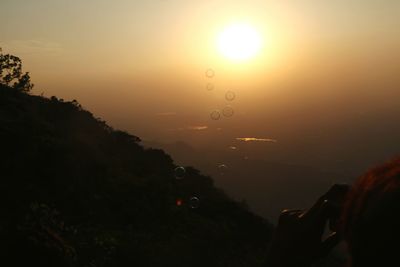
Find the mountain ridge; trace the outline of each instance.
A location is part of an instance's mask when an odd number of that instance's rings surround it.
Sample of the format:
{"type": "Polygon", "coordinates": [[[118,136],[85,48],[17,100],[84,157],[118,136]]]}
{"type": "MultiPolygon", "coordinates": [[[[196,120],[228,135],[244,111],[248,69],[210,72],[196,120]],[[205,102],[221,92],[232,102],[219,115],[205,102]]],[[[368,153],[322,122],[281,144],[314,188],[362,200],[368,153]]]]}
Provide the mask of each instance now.
{"type": "Polygon", "coordinates": [[[2,182],[0,200],[0,210],[6,215],[0,226],[0,234],[4,241],[4,252],[8,260],[12,260],[16,266],[35,263],[45,266],[124,266],[131,264],[138,266],[252,266],[262,266],[266,249],[271,236],[273,227],[269,222],[247,210],[244,205],[231,199],[220,189],[214,187],[212,179],[191,167],[186,167],[185,179],[177,180],[174,176],[175,164],[170,156],[160,149],[145,149],[140,143],[140,138],[125,132],[114,129],[82,108],[77,101],[64,101],[54,97],[48,98],[26,94],[0,84],[0,126],[2,182]],[[189,201],[193,197],[200,199],[199,208],[192,208],[189,201]],[[177,205],[177,200],[182,200],[182,205],[177,205]]]}

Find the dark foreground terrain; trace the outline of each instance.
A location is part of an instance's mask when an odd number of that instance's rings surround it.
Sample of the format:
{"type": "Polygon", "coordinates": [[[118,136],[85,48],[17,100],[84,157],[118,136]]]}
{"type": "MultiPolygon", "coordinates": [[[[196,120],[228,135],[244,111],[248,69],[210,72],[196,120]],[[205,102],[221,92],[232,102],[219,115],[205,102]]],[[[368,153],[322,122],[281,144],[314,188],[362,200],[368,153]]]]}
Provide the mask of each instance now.
{"type": "Polygon", "coordinates": [[[161,150],[143,148],[138,137],[114,129],[82,108],[77,101],[65,102],[55,97],[49,98],[30,95],[0,84],[0,172],[0,227],[2,262],[9,266],[208,266],[262,266],[272,230],[271,224],[251,212],[242,204],[229,199],[220,189],[213,186],[212,178],[203,175],[196,169],[187,166],[185,178],[177,180],[174,175],[175,166],[172,158],[161,150]],[[189,199],[194,196],[201,200],[192,208],[189,199]]]}

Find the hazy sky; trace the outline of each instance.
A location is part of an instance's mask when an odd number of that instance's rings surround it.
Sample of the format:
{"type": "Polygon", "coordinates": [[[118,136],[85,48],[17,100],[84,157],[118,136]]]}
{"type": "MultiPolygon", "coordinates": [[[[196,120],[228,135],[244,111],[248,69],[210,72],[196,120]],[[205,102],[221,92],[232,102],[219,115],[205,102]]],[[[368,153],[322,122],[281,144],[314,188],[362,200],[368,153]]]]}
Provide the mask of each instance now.
{"type": "Polygon", "coordinates": [[[98,116],[107,120],[111,125],[128,130],[144,139],[183,140],[194,143],[206,143],[222,137],[231,140],[237,137],[273,138],[284,144],[289,138],[293,142],[310,137],[308,129],[328,124],[329,131],[336,136],[340,134],[341,124],[352,124],[352,118],[368,113],[378,114],[396,111],[399,94],[400,1],[393,0],[283,1],[195,1],[173,0],[146,1],[64,0],[2,0],[0,4],[0,45],[5,53],[11,53],[21,57],[36,86],[34,92],[57,96],[69,100],[76,99],[98,116]],[[225,27],[236,22],[248,22],[258,31],[263,41],[262,49],[256,57],[246,63],[233,63],[222,56],[216,49],[216,37],[225,27]],[[234,90],[236,99],[230,103],[236,112],[230,119],[211,121],[209,115],[213,109],[221,109],[227,104],[224,98],[226,90],[234,90]],[[215,70],[215,77],[208,79],[204,74],[207,67],[215,70]],[[213,82],[214,90],[206,91],[207,82],[213,82]]]}
{"type": "Polygon", "coordinates": [[[30,72],[35,86],[33,94],[55,95],[66,100],[76,99],[97,117],[104,119],[113,127],[125,130],[140,137],[144,144],[162,147],[172,155],[177,164],[192,165],[213,176],[216,184],[238,199],[245,198],[254,210],[268,218],[276,218],[282,208],[302,208],[308,206],[333,182],[350,182],[370,166],[398,154],[400,150],[400,0],[394,0],[235,0],[19,0],[0,0],[0,45],[5,53],[11,53],[22,58],[25,70],[30,72]],[[222,55],[217,46],[217,41],[224,30],[237,23],[249,24],[261,37],[261,49],[255,57],[245,62],[233,62],[222,55]],[[213,120],[210,115],[216,110],[223,110],[228,104],[231,116],[213,120]],[[221,175],[218,166],[222,163],[228,167],[227,175],[221,175]],[[211,67],[216,75],[209,79],[204,73],[211,67]],[[233,92],[235,97],[229,102],[225,97],[227,91],[233,92]],[[212,84],[213,90],[207,90],[207,83],[212,84]]]}

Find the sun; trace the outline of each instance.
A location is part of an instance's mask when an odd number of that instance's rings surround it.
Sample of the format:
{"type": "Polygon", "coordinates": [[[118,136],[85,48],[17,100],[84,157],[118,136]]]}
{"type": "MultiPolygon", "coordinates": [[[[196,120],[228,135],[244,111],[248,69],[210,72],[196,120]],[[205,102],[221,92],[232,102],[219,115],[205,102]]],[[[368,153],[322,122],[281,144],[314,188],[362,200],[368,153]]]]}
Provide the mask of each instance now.
{"type": "Polygon", "coordinates": [[[224,56],[229,59],[235,61],[242,61],[247,60],[252,58],[260,51],[261,47],[261,39],[260,35],[255,28],[248,24],[241,23],[237,23],[229,26],[222,31],[218,37],[217,44],[219,52],[224,56]]]}

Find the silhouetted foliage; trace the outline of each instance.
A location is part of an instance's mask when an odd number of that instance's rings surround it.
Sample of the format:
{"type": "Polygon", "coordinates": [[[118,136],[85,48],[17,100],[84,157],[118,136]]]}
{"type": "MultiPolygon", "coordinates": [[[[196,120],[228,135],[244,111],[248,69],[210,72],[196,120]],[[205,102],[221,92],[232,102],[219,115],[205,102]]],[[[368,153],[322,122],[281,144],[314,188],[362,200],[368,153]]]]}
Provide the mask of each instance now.
{"type": "Polygon", "coordinates": [[[3,54],[0,47],[0,84],[6,85],[23,92],[30,92],[34,85],[31,82],[30,77],[28,72],[22,73],[22,62],[19,57],[8,54],[3,54]]]}
{"type": "Polygon", "coordinates": [[[244,204],[231,200],[221,190],[214,187],[211,178],[200,174],[198,170],[187,166],[185,179],[175,180],[173,171],[176,167],[171,157],[161,150],[143,148],[138,137],[112,128],[82,108],[76,100],[62,102],[55,97],[47,98],[25,94],[8,86],[0,85],[0,155],[1,159],[0,194],[0,237],[2,241],[3,262],[12,261],[7,266],[212,266],[262,266],[267,245],[273,228],[268,222],[247,210],[244,204]],[[200,207],[196,209],[189,208],[188,201],[192,195],[200,198],[200,207]],[[183,199],[183,205],[177,206],[176,199],[183,199]]]}

